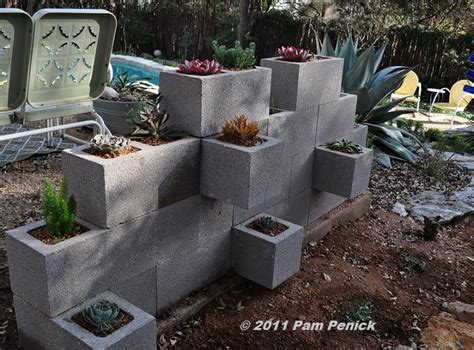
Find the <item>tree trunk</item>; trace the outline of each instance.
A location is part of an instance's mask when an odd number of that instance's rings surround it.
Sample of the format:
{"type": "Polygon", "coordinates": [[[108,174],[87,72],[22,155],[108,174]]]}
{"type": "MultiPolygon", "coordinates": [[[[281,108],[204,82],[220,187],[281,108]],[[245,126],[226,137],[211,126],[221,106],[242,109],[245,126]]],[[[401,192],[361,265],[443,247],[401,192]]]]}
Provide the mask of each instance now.
{"type": "Polygon", "coordinates": [[[238,35],[238,39],[241,43],[243,46],[245,43],[245,38],[248,31],[248,16],[249,6],[250,0],[240,0],[239,5],[240,15],[239,26],[238,35]]]}

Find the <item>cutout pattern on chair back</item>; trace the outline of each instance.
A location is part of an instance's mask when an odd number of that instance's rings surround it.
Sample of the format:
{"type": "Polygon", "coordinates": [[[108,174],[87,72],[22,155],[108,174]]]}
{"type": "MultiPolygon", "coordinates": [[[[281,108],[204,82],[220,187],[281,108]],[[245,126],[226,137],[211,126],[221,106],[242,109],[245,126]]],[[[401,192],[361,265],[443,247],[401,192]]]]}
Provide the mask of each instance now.
{"type": "Polygon", "coordinates": [[[419,80],[419,79],[416,73],[410,70],[404,79],[402,84],[399,89],[398,89],[393,93],[397,94],[410,96],[415,94],[419,80]]]}
{"type": "Polygon", "coordinates": [[[467,80],[461,80],[452,85],[449,101],[451,104],[458,105],[459,102],[459,107],[463,110],[465,109],[470,102],[472,98],[472,96],[465,94],[467,93],[463,91],[465,85],[469,85],[473,86],[471,82],[467,80]]]}

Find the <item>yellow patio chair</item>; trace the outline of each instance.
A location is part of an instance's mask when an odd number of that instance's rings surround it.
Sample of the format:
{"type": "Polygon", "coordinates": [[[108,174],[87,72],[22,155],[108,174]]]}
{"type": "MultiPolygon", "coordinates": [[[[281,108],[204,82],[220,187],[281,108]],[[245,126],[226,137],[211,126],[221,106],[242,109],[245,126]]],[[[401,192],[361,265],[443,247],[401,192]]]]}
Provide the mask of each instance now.
{"type": "Polygon", "coordinates": [[[391,100],[396,99],[406,98],[405,101],[409,102],[413,102],[417,104],[417,111],[419,111],[420,104],[421,98],[421,93],[422,87],[418,77],[416,73],[411,70],[404,79],[402,84],[398,90],[394,91],[391,95],[391,100]],[[418,90],[417,94],[415,97],[416,90],[418,90]]]}
{"type": "Polygon", "coordinates": [[[468,80],[460,80],[454,84],[450,89],[446,88],[438,89],[430,107],[429,113],[431,114],[433,107],[452,112],[451,127],[453,129],[454,118],[458,112],[463,112],[470,102],[474,96],[472,93],[468,93],[463,90],[465,85],[473,86],[473,83],[468,80]],[[437,98],[439,94],[443,94],[447,91],[449,94],[449,102],[442,102],[436,103],[437,98]]]}

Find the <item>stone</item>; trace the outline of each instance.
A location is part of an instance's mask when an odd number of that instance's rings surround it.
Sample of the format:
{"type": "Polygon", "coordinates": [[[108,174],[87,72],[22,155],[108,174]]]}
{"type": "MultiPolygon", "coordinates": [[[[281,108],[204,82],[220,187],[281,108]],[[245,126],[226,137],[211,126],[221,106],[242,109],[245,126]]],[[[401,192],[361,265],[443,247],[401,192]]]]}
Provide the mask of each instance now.
{"type": "Polygon", "coordinates": [[[261,60],[261,66],[271,68],[272,70],[271,94],[271,104],[273,107],[291,111],[296,111],[327,103],[338,99],[341,89],[343,66],[343,59],[330,57],[322,59],[315,59],[305,63],[283,61],[276,58],[265,58],[261,60]]]}
{"type": "Polygon", "coordinates": [[[131,304],[109,292],[105,292],[89,300],[54,318],[49,318],[20,298],[15,296],[14,301],[20,344],[25,349],[39,349],[58,350],[69,349],[73,350],[92,349],[144,349],[156,349],[156,332],[155,318],[131,304]],[[71,321],[72,316],[82,311],[87,306],[100,300],[105,300],[115,303],[123,310],[133,317],[132,321],[105,337],[99,337],[71,321]]]}
{"type": "Polygon", "coordinates": [[[154,50],[154,54],[153,52],[154,57],[160,57],[162,55],[162,51],[158,49],[154,50]]]}
{"type": "Polygon", "coordinates": [[[82,218],[100,227],[110,228],[197,194],[199,194],[200,154],[200,140],[195,138],[186,138],[158,146],[151,146],[133,141],[131,145],[141,150],[140,151],[111,159],[106,159],[83,152],[90,146],[86,145],[63,151],[62,158],[64,174],[68,180],[69,193],[73,194],[78,206],[77,213],[78,217],[82,218]]]}
{"type": "Polygon", "coordinates": [[[108,100],[112,100],[114,98],[118,97],[118,95],[119,95],[117,91],[111,87],[106,86],[103,93],[102,94],[101,98],[108,100]]]}
{"type": "Polygon", "coordinates": [[[285,159],[299,153],[312,149],[314,146],[318,116],[317,108],[308,108],[310,109],[301,110],[297,112],[282,111],[271,115],[268,126],[268,136],[276,138],[285,141],[285,159]]]}
{"type": "Polygon", "coordinates": [[[279,195],[282,189],[282,185],[284,142],[270,137],[262,136],[266,141],[256,146],[250,147],[241,146],[221,141],[215,137],[203,139],[201,174],[201,194],[246,209],[250,209],[279,195]]]}
{"type": "Polygon", "coordinates": [[[447,307],[447,311],[452,314],[455,315],[458,320],[464,322],[474,325],[474,305],[465,303],[458,301],[454,302],[450,302],[447,307]]]}
{"type": "Polygon", "coordinates": [[[184,74],[174,71],[161,72],[160,77],[160,90],[163,95],[162,105],[170,114],[174,122],[194,136],[205,137],[219,133],[227,120],[231,120],[240,114],[245,114],[251,121],[258,121],[268,119],[269,113],[271,77],[271,70],[266,68],[259,67],[240,71],[225,71],[219,74],[203,76],[184,74]]]}
{"type": "Polygon", "coordinates": [[[259,217],[268,215],[262,213],[233,228],[232,235],[232,269],[241,276],[267,288],[273,289],[299,271],[300,265],[301,253],[304,229],[300,226],[274,217],[275,220],[287,226],[288,229],[273,237],[269,236],[247,227],[246,226],[259,217]]]}
{"type": "Polygon", "coordinates": [[[365,191],[368,187],[371,170],[373,155],[373,149],[362,148],[363,152],[360,154],[352,154],[344,153],[332,150],[323,145],[315,148],[313,175],[313,188],[322,191],[331,193],[348,199],[353,198],[365,191]]]}
{"type": "Polygon", "coordinates": [[[474,326],[470,324],[456,320],[453,316],[445,312],[441,312],[440,314],[432,316],[428,319],[426,328],[423,331],[421,337],[421,343],[428,349],[474,349],[474,326]]]}
{"type": "Polygon", "coordinates": [[[408,214],[406,210],[404,205],[402,203],[398,202],[396,202],[393,206],[391,210],[393,212],[396,214],[397,214],[402,217],[404,217],[408,216],[408,214]]]}
{"type": "Polygon", "coordinates": [[[354,130],[355,117],[357,102],[357,96],[349,94],[340,94],[339,99],[319,106],[319,111],[317,125],[317,130],[315,144],[319,146],[331,141],[341,139],[347,136],[350,132],[354,130]]]}

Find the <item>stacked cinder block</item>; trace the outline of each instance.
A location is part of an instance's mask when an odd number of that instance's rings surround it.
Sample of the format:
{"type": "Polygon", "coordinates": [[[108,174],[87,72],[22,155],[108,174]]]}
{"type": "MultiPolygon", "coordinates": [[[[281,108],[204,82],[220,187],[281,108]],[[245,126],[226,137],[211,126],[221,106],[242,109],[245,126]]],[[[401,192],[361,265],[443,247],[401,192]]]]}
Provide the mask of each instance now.
{"type": "MultiPolygon", "coordinates": [[[[354,160],[351,164],[352,174],[358,174],[344,192],[321,190],[335,183],[322,181],[335,175],[322,173],[318,161],[324,144],[334,139],[344,138],[365,144],[367,127],[354,124],[357,97],[341,93],[342,59],[328,58],[305,63],[292,63],[271,59],[262,60],[262,67],[252,70],[199,77],[169,72],[162,72],[160,90],[164,96],[163,103],[172,117],[189,131],[192,136],[167,144],[154,147],[138,143],[133,144],[140,151],[113,159],[101,159],[85,152],[85,146],[63,152],[63,165],[70,191],[77,199],[79,222],[91,230],[83,234],[53,245],[46,245],[29,235],[27,231],[45,225],[41,221],[7,232],[7,245],[12,288],[18,313],[18,324],[22,344],[48,344],[53,349],[58,348],[54,343],[42,342],[41,334],[29,322],[33,319],[46,328],[56,329],[71,309],[107,290],[152,315],[156,315],[193,291],[218,278],[231,269],[232,229],[260,213],[266,213],[289,222],[295,237],[262,245],[284,250],[281,256],[292,256],[292,268],[287,270],[274,266],[275,274],[260,274],[269,278],[267,286],[273,288],[298,270],[302,237],[302,227],[368,187],[368,174],[358,168],[371,160],[371,154],[364,155],[364,161],[354,160]],[[267,142],[255,147],[243,147],[224,143],[216,137],[225,121],[239,114],[245,114],[262,125],[262,133],[267,142]]],[[[331,159],[320,162],[330,165],[331,159]]],[[[334,168],[343,174],[346,169],[334,168]]]]}

